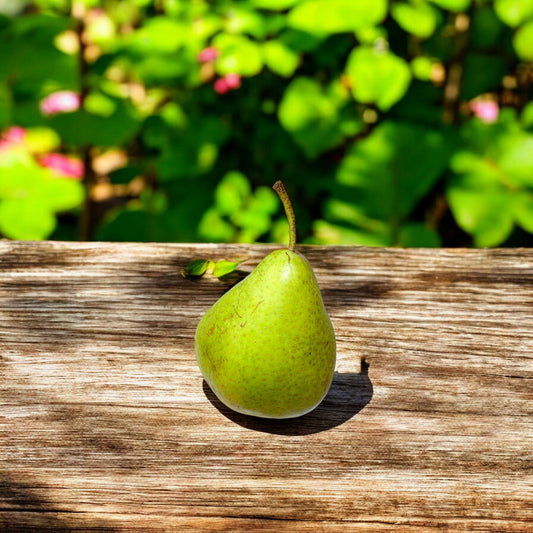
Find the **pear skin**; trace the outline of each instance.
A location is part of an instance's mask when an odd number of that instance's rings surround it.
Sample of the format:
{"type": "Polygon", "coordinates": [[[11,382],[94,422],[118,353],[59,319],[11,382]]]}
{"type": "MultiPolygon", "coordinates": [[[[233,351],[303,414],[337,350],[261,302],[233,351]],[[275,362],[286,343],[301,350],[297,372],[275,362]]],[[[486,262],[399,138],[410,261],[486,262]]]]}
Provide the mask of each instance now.
{"type": "Polygon", "coordinates": [[[207,383],[218,398],[229,408],[244,414],[268,418],[290,418],[300,416],[314,409],[322,400],[330,388],[335,367],[336,351],[335,335],[314,274],[307,260],[300,254],[289,249],[279,249],[266,256],[249,276],[229,290],[209,309],[199,323],[195,338],[195,348],[198,364],[207,383]]]}

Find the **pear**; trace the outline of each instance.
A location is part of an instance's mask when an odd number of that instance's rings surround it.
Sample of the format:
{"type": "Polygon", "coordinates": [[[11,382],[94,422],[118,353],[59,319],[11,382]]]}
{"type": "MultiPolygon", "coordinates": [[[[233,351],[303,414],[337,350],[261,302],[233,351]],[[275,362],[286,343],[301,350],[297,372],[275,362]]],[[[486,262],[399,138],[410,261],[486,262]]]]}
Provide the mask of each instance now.
{"type": "Polygon", "coordinates": [[[335,367],[336,349],[334,331],[312,269],[305,257],[294,250],[296,236],[294,212],[282,182],[278,181],[273,187],[281,198],[289,222],[290,238],[288,249],[278,249],[267,255],[247,277],[228,291],[208,310],[199,323],[195,337],[195,348],[198,365],[205,380],[216,396],[228,407],[240,413],[260,417],[276,419],[298,417],[311,411],[322,401],[330,387],[335,367]]]}

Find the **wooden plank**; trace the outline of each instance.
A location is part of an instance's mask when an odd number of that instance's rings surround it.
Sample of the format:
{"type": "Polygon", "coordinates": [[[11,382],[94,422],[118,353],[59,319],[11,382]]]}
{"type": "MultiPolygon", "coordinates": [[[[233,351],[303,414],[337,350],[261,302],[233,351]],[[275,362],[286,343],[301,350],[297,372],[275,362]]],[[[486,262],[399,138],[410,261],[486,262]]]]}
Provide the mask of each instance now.
{"type": "Polygon", "coordinates": [[[397,530],[531,531],[533,519],[532,428],[533,325],[533,251],[524,249],[478,250],[413,250],[342,247],[303,249],[317,275],[336,332],[339,358],[331,392],[319,408],[299,420],[274,421],[254,419],[229,412],[203,384],[195,360],[192,338],[200,316],[228,287],[213,279],[187,280],[179,272],[192,258],[245,258],[248,271],[272,248],[268,246],[74,243],[27,243],[0,241],[0,531],[382,531],[397,530]]]}

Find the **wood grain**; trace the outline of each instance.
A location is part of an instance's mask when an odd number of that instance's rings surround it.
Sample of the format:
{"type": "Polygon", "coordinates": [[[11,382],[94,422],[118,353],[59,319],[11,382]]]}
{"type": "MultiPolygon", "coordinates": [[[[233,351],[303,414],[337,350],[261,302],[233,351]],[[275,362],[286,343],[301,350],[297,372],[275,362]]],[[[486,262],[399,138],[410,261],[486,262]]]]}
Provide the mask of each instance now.
{"type": "Polygon", "coordinates": [[[413,250],[340,247],[302,249],[315,269],[338,339],[338,362],[332,390],[318,409],[300,419],[268,422],[228,412],[204,385],[195,362],[193,335],[200,316],[228,287],[215,279],[187,280],[179,271],[194,258],[246,259],[245,269],[251,269],[272,247],[225,245],[27,243],[2,241],[0,245],[0,531],[431,531],[529,531],[533,528],[532,417],[533,336],[533,251],[524,249],[492,250],[413,250]]]}

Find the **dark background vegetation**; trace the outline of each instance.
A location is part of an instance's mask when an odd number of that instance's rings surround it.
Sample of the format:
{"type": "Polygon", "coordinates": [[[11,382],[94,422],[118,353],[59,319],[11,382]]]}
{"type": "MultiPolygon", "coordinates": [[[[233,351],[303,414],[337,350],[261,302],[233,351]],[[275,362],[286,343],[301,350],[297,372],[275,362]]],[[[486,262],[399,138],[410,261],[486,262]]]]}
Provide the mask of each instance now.
{"type": "Polygon", "coordinates": [[[295,206],[301,242],[390,246],[530,246],[533,232],[533,6],[532,0],[101,0],[0,0],[0,236],[15,239],[40,239],[201,242],[285,241],[287,229],[280,204],[270,187],[278,178],[284,181],[295,206]]]}

